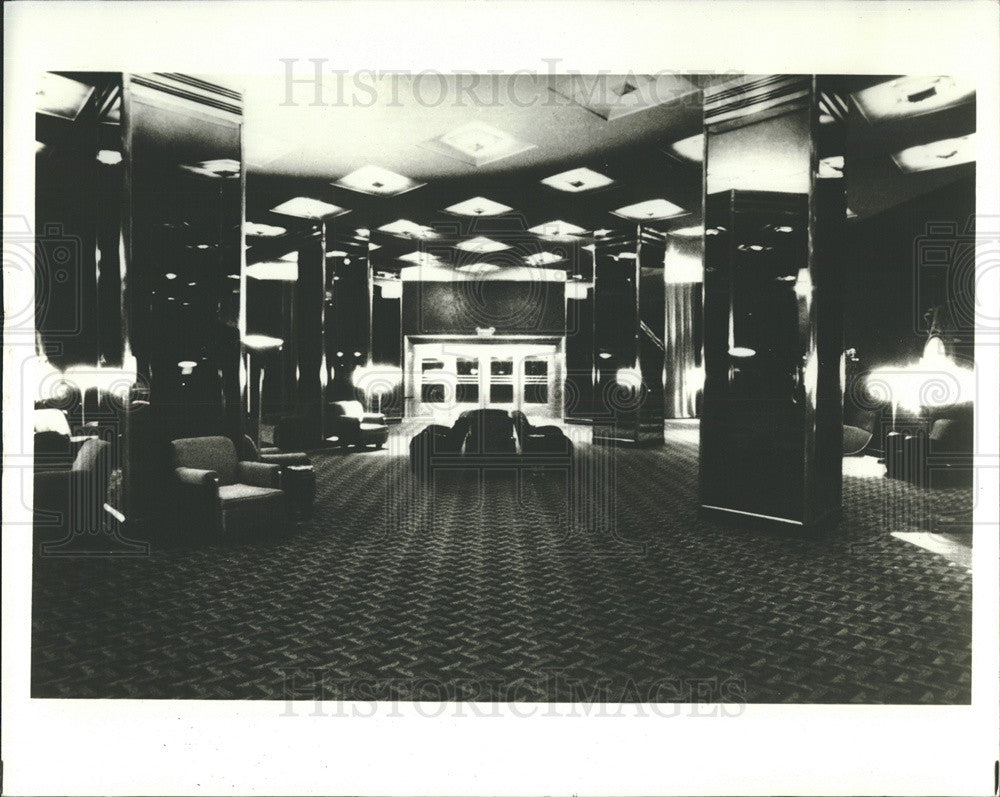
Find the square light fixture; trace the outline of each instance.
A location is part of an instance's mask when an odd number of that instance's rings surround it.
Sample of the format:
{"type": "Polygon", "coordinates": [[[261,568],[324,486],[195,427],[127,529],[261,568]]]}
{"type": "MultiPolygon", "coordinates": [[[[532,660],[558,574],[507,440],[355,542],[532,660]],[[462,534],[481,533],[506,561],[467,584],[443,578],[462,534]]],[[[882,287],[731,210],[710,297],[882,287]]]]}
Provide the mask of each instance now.
{"type": "Polygon", "coordinates": [[[378,228],[379,231],[405,238],[423,240],[428,240],[440,237],[432,228],[404,219],[399,219],[394,222],[382,226],[378,228]]]}
{"type": "Polygon", "coordinates": [[[589,75],[571,74],[552,76],[549,88],[553,93],[568,99],[608,121],[613,120],[676,100],[697,90],[695,85],[679,75],[589,75]]]}
{"type": "Polygon", "coordinates": [[[254,222],[246,222],[244,228],[245,236],[267,238],[281,236],[287,232],[286,228],[278,226],[254,222]]]}
{"type": "Polygon", "coordinates": [[[546,251],[542,251],[525,257],[524,260],[529,266],[542,266],[547,265],[565,260],[565,256],[546,251]]]}
{"type": "Polygon", "coordinates": [[[477,167],[519,154],[534,148],[536,145],[521,140],[503,131],[479,121],[473,121],[419,145],[424,148],[470,164],[477,167]]]}
{"type": "Polygon", "coordinates": [[[905,76],[856,92],[853,96],[858,107],[869,122],[879,122],[916,116],[954,106],[970,100],[975,94],[974,85],[965,78],[945,76],[905,76]]]}
{"type": "Polygon", "coordinates": [[[241,172],[241,163],[233,159],[218,159],[204,161],[194,164],[181,164],[180,168],[189,173],[204,177],[227,179],[234,179],[239,177],[241,172]]]}
{"type": "Polygon", "coordinates": [[[416,265],[441,267],[445,265],[440,257],[431,253],[414,251],[401,256],[397,259],[404,261],[416,264],[416,265]]]}
{"type": "Polygon", "coordinates": [[[587,232],[582,228],[561,220],[552,220],[528,229],[528,231],[545,238],[553,240],[567,240],[572,239],[587,232]]]}
{"type": "Polygon", "coordinates": [[[333,183],[334,186],[374,196],[396,196],[418,188],[424,184],[407,177],[374,165],[366,165],[352,172],[333,183]]]}
{"type": "Polygon", "coordinates": [[[975,134],[969,134],[961,137],[945,139],[905,149],[892,155],[893,160],[903,173],[912,173],[954,166],[974,162],[976,158],[975,134]]]}
{"type": "Polygon", "coordinates": [[[669,151],[676,156],[686,161],[693,163],[699,163],[703,161],[704,153],[704,134],[700,133],[674,142],[669,145],[669,151]]]}
{"type": "Polygon", "coordinates": [[[508,212],[513,209],[506,205],[481,197],[474,197],[474,198],[461,202],[446,208],[446,211],[457,215],[468,216],[497,216],[508,212]]]}
{"type": "Polygon", "coordinates": [[[270,211],[278,214],[313,220],[318,220],[345,214],[351,212],[341,207],[312,198],[306,197],[296,197],[274,207],[270,211]]]}
{"type": "Polygon", "coordinates": [[[662,198],[657,198],[634,204],[614,210],[611,214],[624,218],[635,220],[661,220],[684,213],[684,209],[662,198]]]}
{"type": "Polygon", "coordinates": [[[41,73],[35,94],[37,111],[44,114],[71,120],[75,120],[93,92],[94,87],[70,78],[50,72],[41,73]]]}
{"type": "Polygon", "coordinates": [[[614,182],[611,178],[585,167],[579,167],[541,180],[542,183],[558,190],[575,193],[606,187],[614,182]]]}
{"type": "Polygon", "coordinates": [[[479,253],[489,253],[503,251],[510,248],[508,245],[488,238],[483,236],[479,236],[474,238],[457,243],[455,247],[464,251],[479,253]]]}
{"type": "Polygon", "coordinates": [[[248,279],[275,281],[288,281],[295,282],[298,278],[298,263],[283,261],[268,261],[251,265],[246,268],[246,275],[248,279]]]}

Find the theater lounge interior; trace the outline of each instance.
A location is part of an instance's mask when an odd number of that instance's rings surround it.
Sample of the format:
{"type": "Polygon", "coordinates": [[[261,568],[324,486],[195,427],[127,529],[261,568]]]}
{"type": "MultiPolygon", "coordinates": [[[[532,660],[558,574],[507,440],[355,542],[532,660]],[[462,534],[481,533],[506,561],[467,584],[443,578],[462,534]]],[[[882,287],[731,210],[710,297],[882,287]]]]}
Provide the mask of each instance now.
{"type": "Polygon", "coordinates": [[[44,73],[37,90],[35,224],[39,237],[33,492],[32,697],[47,698],[360,699],[530,701],[963,704],[971,701],[971,561],[975,483],[975,87],[957,77],[886,75],[423,75],[310,83],[311,65],[296,65],[295,79],[177,74],[44,73]]]}

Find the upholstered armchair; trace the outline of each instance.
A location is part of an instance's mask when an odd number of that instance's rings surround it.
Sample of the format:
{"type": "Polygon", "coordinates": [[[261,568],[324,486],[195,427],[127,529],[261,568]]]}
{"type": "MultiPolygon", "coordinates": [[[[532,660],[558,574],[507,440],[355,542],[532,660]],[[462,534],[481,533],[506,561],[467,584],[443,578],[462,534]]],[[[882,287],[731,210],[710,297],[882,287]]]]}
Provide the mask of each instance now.
{"type": "Polygon", "coordinates": [[[572,443],[557,425],[548,425],[538,426],[532,425],[525,414],[519,410],[511,413],[522,454],[572,454],[572,443]]]}
{"type": "Polygon", "coordinates": [[[303,452],[282,451],[275,447],[262,447],[258,449],[251,437],[244,436],[241,451],[241,459],[247,461],[255,461],[278,465],[280,469],[280,486],[287,494],[292,511],[297,515],[303,517],[311,517],[315,491],[315,472],[309,456],[303,452]]]}
{"type": "Polygon", "coordinates": [[[381,449],[388,439],[388,428],[384,415],[377,413],[366,413],[360,401],[337,401],[329,404],[327,408],[326,434],[338,436],[341,446],[362,446],[373,445],[381,449]]]}
{"type": "Polygon", "coordinates": [[[111,468],[111,444],[93,437],[85,441],[68,469],[35,470],[34,479],[34,497],[35,523],[38,528],[56,528],[78,533],[99,531],[104,517],[104,509],[111,468]]]}
{"type": "Polygon", "coordinates": [[[34,423],[34,465],[36,472],[42,470],[69,470],[73,464],[75,454],[71,440],[71,430],[66,414],[59,408],[36,408],[33,413],[34,423]]]}
{"type": "Polygon", "coordinates": [[[266,462],[239,460],[234,443],[225,436],[178,439],[170,442],[178,497],[179,516],[190,518],[195,527],[205,528],[228,539],[284,534],[289,528],[289,508],[286,494],[280,487],[280,465],[266,462]]]}

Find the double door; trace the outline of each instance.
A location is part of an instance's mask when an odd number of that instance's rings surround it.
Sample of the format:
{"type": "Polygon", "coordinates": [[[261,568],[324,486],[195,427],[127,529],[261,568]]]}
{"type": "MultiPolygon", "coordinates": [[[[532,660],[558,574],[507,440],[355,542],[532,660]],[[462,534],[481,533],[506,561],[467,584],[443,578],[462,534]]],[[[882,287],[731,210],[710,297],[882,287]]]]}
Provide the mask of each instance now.
{"type": "Polygon", "coordinates": [[[412,344],[408,390],[411,417],[432,417],[445,423],[467,409],[486,408],[523,411],[530,417],[561,418],[561,395],[562,361],[559,346],[555,343],[490,343],[450,341],[412,344]]]}

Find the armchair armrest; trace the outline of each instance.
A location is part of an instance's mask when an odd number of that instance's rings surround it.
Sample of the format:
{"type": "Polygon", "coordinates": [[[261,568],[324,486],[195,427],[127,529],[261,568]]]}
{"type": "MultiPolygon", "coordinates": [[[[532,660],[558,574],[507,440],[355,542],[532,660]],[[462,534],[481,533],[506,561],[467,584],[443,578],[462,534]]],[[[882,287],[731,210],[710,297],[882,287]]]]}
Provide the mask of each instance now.
{"type": "Polygon", "coordinates": [[[272,453],[262,453],[260,456],[260,462],[282,466],[301,465],[310,465],[311,462],[307,454],[303,452],[276,452],[272,453]]]}
{"type": "Polygon", "coordinates": [[[364,413],[360,422],[365,423],[385,424],[386,420],[385,415],[381,413],[364,413]]]}
{"type": "Polygon", "coordinates": [[[240,461],[237,466],[237,478],[241,483],[259,487],[276,488],[280,487],[280,465],[263,462],[240,461]]]}
{"type": "Polygon", "coordinates": [[[175,474],[182,485],[192,487],[205,487],[203,488],[215,487],[218,483],[219,477],[217,472],[210,470],[200,469],[185,467],[179,467],[175,469],[175,474]]]}

